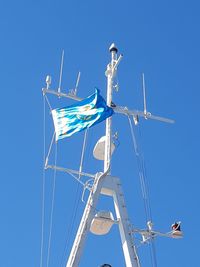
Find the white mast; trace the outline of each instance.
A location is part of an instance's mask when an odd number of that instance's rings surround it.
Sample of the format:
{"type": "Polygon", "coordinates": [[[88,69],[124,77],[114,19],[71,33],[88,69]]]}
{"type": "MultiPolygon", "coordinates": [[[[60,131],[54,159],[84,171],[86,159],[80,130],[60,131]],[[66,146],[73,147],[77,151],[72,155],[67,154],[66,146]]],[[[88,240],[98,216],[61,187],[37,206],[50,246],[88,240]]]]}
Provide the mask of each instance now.
{"type": "MultiPolygon", "coordinates": [[[[115,75],[115,70],[116,70],[114,66],[116,64],[117,60],[117,48],[116,48],[114,43],[110,46],[111,58],[111,62],[107,65],[107,69],[105,73],[105,74],[107,77],[107,104],[110,108],[111,105],[112,99],[113,79],[115,75]]],[[[106,133],[105,148],[104,167],[104,173],[109,167],[110,169],[111,151],[111,134],[112,136],[111,130],[111,126],[112,120],[110,116],[106,121],[106,133]]]]}
{"type": "MultiPolygon", "coordinates": [[[[147,222],[148,229],[143,230],[137,229],[133,229],[129,221],[124,195],[122,189],[120,178],[116,177],[110,175],[111,149],[111,135],[112,137],[111,125],[112,121],[110,116],[106,121],[106,133],[102,158],[96,158],[104,160],[104,172],[93,175],[72,170],[48,164],[48,153],[45,166],[46,169],[50,168],[69,173],[82,174],[94,179],[93,186],[89,188],[90,192],[86,206],[76,235],[66,267],[78,267],[79,265],[85,242],[87,235],[90,231],[98,234],[98,225],[95,226],[95,218],[98,220],[102,220],[103,224],[107,221],[110,225],[114,224],[118,224],[126,267],[140,267],[140,263],[137,255],[133,233],[140,233],[142,236],[143,243],[149,242],[150,239],[158,235],[177,238],[182,237],[182,233],[180,230],[180,222],[173,225],[173,230],[166,234],[156,231],[152,231],[151,222],[147,222]],[[96,208],[99,197],[101,194],[109,196],[113,198],[115,210],[115,220],[111,218],[98,216],[96,213],[96,208]]],[[[168,119],[153,115],[146,110],[146,98],[145,93],[144,74],[143,78],[144,111],[130,110],[128,108],[112,105],[112,95],[114,77],[115,77],[119,63],[122,58],[122,55],[117,56],[117,49],[114,43],[110,47],[111,61],[107,66],[105,74],[107,78],[107,104],[109,107],[113,106],[114,113],[119,113],[130,116],[143,117],[147,119],[152,119],[170,123],[173,123],[173,120],[168,119]]],[[[81,98],[77,97],[76,94],[80,73],[78,76],[77,83],[75,89],[72,93],[61,93],[60,86],[61,88],[61,82],[63,62],[64,53],[63,51],[61,66],[61,73],[58,91],[52,90],[49,89],[51,80],[50,76],[47,76],[47,87],[42,89],[44,95],[47,93],[53,94],[59,97],[64,97],[71,98],[81,102],[81,98]]],[[[87,184],[81,183],[85,186],[87,184]]]]}
{"type": "MultiPolygon", "coordinates": [[[[97,174],[94,180],[94,184],[89,196],[83,215],[77,232],[72,248],[66,267],[78,267],[82,253],[84,248],[84,244],[91,225],[92,221],[95,216],[95,212],[98,199],[101,194],[107,195],[113,198],[116,213],[117,221],[119,228],[121,239],[126,265],[128,267],[140,267],[139,260],[136,251],[129,221],[124,197],[121,186],[120,180],[119,178],[108,175],[110,170],[111,152],[111,118],[106,119],[106,135],[105,146],[104,169],[104,174],[97,174]]],[[[121,54],[117,59],[117,49],[113,43],[110,48],[111,56],[111,62],[108,64],[106,72],[107,80],[107,105],[111,106],[112,99],[113,79],[116,73],[117,67],[122,57],[121,54]]]]}

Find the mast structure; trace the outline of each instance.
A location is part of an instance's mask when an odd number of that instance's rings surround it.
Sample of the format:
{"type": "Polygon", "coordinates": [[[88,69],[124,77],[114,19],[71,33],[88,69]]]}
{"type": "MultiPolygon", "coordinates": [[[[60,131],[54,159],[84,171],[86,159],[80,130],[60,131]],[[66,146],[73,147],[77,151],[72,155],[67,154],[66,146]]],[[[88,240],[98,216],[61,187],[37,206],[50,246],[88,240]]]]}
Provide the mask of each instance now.
{"type": "MultiPolygon", "coordinates": [[[[141,267],[137,253],[133,234],[138,233],[142,235],[143,243],[147,243],[152,237],[159,236],[173,237],[177,238],[182,236],[182,232],[180,230],[180,223],[174,225],[177,227],[171,232],[164,234],[157,231],[153,231],[151,222],[147,222],[147,229],[142,230],[133,228],[129,220],[124,196],[121,183],[120,178],[111,175],[112,127],[112,119],[110,116],[106,121],[103,155],[104,164],[103,171],[96,174],[96,175],[64,168],[48,164],[48,154],[47,156],[45,165],[45,169],[49,168],[68,173],[86,176],[93,179],[93,183],[91,187],[87,187],[87,185],[83,183],[84,187],[89,189],[90,193],[86,204],[72,248],[67,262],[65,267],[78,267],[83,252],[86,239],[89,231],[95,233],[92,229],[92,224],[95,223],[95,218],[103,221],[103,225],[106,222],[118,225],[119,229],[126,267],[141,267]],[[96,207],[101,194],[112,197],[115,210],[115,220],[99,216],[96,213],[96,207]]],[[[138,117],[143,117],[146,119],[151,119],[169,123],[173,123],[173,120],[153,115],[149,112],[147,112],[146,105],[145,87],[144,80],[144,74],[143,77],[144,111],[130,110],[126,107],[115,106],[112,102],[112,94],[114,86],[114,79],[116,75],[118,66],[123,56],[117,54],[118,50],[113,42],[109,49],[111,56],[111,60],[107,67],[105,74],[107,78],[107,106],[112,107],[115,113],[123,114],[138,119],[138,117]]],[[[49,89],[51,82],[51,77],[47,75],[47,87],[42,89],[44,95],[48,93],[61,97],[65,97],[73,99],[77,101],[83,100],[76,95],[80,74],[79,72],[75,90],[73,90],[68,93],[61,92],[61,80],[57,91],[49,89]]],[[[63,51],[61,67],[61,73],[62,71],[64,53],[63,51]]]]}
{"type": "MultiPolygon", "coordinates": [[[[116,73],[116,70],[115,65],[117,61],[117,51],[118,51],[114,44],[112,44],[109,50],[110,50],[111,56],[111,62],[107,65],[107,69],[105,73],[105,74],[107,77],[107,106],[111,107],[112,100],[113,80],[116,73]]],[[[111,137],[112,133],[111,128],[112,118],[110,117],[106,119],[106,132],[105,137],[106,135],[105,143],[105,147],[104,166],[104,173],[109,167],[110,169],[111,153],[111,137]]]]}
{"type": "MultiPolygon", "coordinates": [[[[106,134],[105,145],[104,168],[104,174],[97,174],[94,180],[93,187],[91,191],[80,223],[67,264],[66,267],[77,267],[79,264],[81,256],[83,250],[86,237],[90,229],[91,223],[95,216],[95,212],[98,199],[101,194],[107,195],[113,198],[115,210],[121,238],[122,246],[127,267],[140,267],[139,261],[134,244],[133,237],[131,231],[131,226],[129,222],[128,215],[126,208],[125,201],[121,186],[120,180],[118,177],[114,177],[110,175],[111,150],[111,137],[112,133],[111,128],[111,116],[106,121],[106,134]]],[[[111,62],[108,64],[106,72],[107,80],[107,105],[111,107],[112,100],[113,80],[116,74],[117,68],[122,56],[117,57],[117,49],[113,43],[110,48],[111,58],[111,62]]]]}

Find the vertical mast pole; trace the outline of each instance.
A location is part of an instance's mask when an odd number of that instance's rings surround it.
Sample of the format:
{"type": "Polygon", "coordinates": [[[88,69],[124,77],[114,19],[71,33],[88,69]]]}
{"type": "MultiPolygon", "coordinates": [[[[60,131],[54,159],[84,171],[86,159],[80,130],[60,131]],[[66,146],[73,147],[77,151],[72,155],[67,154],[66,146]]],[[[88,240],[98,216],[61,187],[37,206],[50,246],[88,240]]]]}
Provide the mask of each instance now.
{"type": "MultiPolygon", "coordinates": [[[[107,69],[105,73],[105,74],[107,77],[107,106],[111,107],[112,98],[113,80],[113,79],[115,75],[115,71],[116,71],[115,67],[114,67],[117,61],[117,51],[118,51],[114,43],[110,46],[109,50],[111,54],[111,62],[107,65],[107,69]]],[[[111,155],[111,138],[112,134],[111,125],[112,121],[111,117],[110,117],[106,119],[106,132],[105,147],[104,166],[104,173],[110,167],[111,155]]]]}

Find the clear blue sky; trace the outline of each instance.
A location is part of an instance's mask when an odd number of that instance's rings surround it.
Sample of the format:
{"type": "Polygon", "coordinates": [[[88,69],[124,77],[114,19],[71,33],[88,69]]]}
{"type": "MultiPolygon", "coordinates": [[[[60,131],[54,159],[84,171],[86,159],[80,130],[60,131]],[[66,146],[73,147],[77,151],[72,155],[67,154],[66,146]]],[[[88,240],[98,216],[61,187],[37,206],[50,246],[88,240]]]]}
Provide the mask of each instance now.
{"type": "MultiPolygon", "coordinates": [[[[105,68],[110,59],[108,49],[111,43],[115,42],[124,56],[119,68],[118,74],[120,89],[118,93],[114,93],[113,99],[117,104],[142,109],[141,72],[145,73],[147,92],[148,110],[154,114],[176,119],[174,126],[152,121],[141,120],[140,126],[142,147],[146,162],[152,212],[155,229],[167,232],[173,220],[181,220],[185,239],[175,240],[160,238],[156,239],[156,252],[158,267],[180,267],[197,266],[199,261],[199,190],[200,186],[199,167],[200,130],[199,123],[200,75],[200,38],[199,31],[200,19],[199,15],[200,5],[198,0],[184,1],[177,0],[161,1],[112,1],[71,0],[67,1],[0,1],[0,34],[1,120],[0,144],[1,148],[0,211],[0,267],[40,267],[43,144],[43,101],[41,88],[45,86],[46,74],[52,75],[52,89],[58,86],[61,51],[65,49],[65,59],[62,86],[64,92],[74,87],[78,70],[82,71],[78,95],[85,97],[92,93],[96,85],[105,97],[106,87],[105,68]]],[[[79,201],[73,227],[70,228],[76,204],[82,193],[82,188],[69,176],[58,173],[56,180],[55,202],[49,267],[63,267],[69,253],[79,220],[85,204],[79,201]]],[[[113,120],[113,127],[119,134],[120,145],[113,156],[112,173],[121,177],[131,222],[137,227],[145,227],[144,210],[135,157],[133,152],[127,119],[114,115],[113,120]]],[[[105,262],[109,263],[114,267],[124,266],[124,262],[119,239],[118,229],[114,225],[110,234],[103,237],[89,235],[80,267],[96,267],[105,262]]],[[[60,141],[58,145],[58,162],[67,167],[78,168],[83,134],[79,133],[74,137],[60,141]]],[[[83,170],[90,172],[102,171],[102,164],[92,159],[91,154],[96,141],[103,135],[104,127],[102,123],[93,128],[89,133],[86,159],[83,170]]],[[[50,170],[46,172],[46,201],[43,267],[47,267],[46,262],[53,174],[50,170]]],[[[141,257],[142,267],[151,267],[148,246],[141,246],[137,252],[141,257]]],[[[47,144],[52,136],[53,126],[47,111],[47,144]]],[[[113,209],[111,201],[103,198],[101,204],[103,208],[113,209]]],[[[52,106],[58,105],[58,101],[51,98],[52,106]]],[[[67,99],[64,105],[71,104],[67,99]]]]}

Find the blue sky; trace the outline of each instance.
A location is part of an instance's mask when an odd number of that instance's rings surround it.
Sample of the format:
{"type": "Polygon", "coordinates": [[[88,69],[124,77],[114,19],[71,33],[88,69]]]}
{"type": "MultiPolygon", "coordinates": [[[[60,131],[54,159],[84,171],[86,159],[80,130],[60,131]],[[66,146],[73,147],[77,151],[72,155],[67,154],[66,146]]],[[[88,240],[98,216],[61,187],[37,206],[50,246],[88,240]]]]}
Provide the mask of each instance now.
{"type": "MultiPolygon", "coordinates": [[[[141,120],[140,124],[141,142],[146,164],[153,220],[155,229],[167,232],[173,220],[181,220],[185,239],[177,240],[158,238],[155,243],[156,247],[157,266],[165,267],[170,266],[177,267],[196,266],[198,261],[199,213],[199,153],[200,143],[199,138],[200,58],[199,13],[200,5],[198,1],[128,1],[90,1],[23,1],[1,1],[0,6],[0,28],[1,40],[0,44],[1,102],[1,122],[0,143],[1,147],[0,224],[0,267],[40,267],[43,143],[43,101],[41,88],[45,86],[46,74],[52,75],[52,88],[58,87],[60,61],[62,49],[66,50],[62,84],[62,90],[66,92],[74,87],[78,71],[82,71],[78,94],[81,98],[92,94],[96,85],[104,97],[106,93],[106,78],[104,74],[106,66],[110,59],[108,48],[114,41],[124,56],[119,68],[118,76],[120,88],[119,92],[113,94],[113,101],[118,104],[142,110],[141,72],[145,73],[147,93],[147,109],[154,114],[175,119],[176,123],[172,125],[151,121],[141,120]]],[[[48,267],[65,265],[82,212],[85,204],[80,201],[82,190],[70,176],[58,173],[56,177],[56,184],[51,249],[48,267]],[[76,217],[73,210],[77,205],[76,217]]],[[[116,114],[113,118],[113,131],[118,131],[120,144],[113,156],[112,174],[121,178],[131,222],[137,227],[146,227],[142,197],[135,158],[127,119],[116,114]]],[[[120,244],[118,229],[115,225],[108,236],[98,237],[89,234],[80,266],[98,266],[106,261],[114,267],[125,266],[120,244]]],[[[79,169],[80,153],[84,133],[79,133],[70,138],[60,141],[58,145],[58,161],[61,165],[71,168],[79,169]]],[[[84,170],[90,172],[102,171],[102,163],[92,159],[92,151],[96,142],[104,133],[103,122],[89,131],[84,170]]],[[[45,193],[45,221],[43,267],[46,267],[53,175],[53,171],[47,171],[45,193]]],[[[142,267],[151,266],[148,246],[143,246],[138,249],[142,267]]],[[[52,121],[46,108],[46,142],[48,147],[53,130],[52,121]]],[[[102,198],[97,209],[113,209],[112,202],[106,198],[102,198]]],[[[63,101],[50,97],[52,106],[72,104],[70,100],[63,101]]]]}

